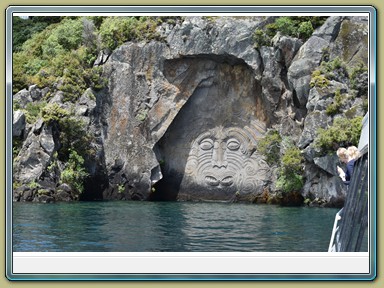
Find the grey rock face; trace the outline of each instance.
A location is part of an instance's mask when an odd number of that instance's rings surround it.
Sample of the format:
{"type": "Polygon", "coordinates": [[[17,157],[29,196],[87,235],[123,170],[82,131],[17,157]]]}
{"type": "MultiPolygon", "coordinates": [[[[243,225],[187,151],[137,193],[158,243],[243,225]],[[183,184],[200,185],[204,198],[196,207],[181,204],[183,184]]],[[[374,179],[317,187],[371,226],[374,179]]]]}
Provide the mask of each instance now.
{"type": "Polygon", "coordinates": [[[279,55],[278,59],[280,59],[279,62],[283,61],[285,67],[289,67],[291,65],[292,61],[294,58],[299,49],[303,44],[301,40],[294,38],[285,36],[281,36],[279,32],[277,34],[273,40],[274,40],[274,47],[278,48],[277,54],[279,55]]]}
{"type": "Polygon", "coordinates": [[[22,137],[24,133],[26,124],[26,120],[25,115],[22,111],[18,110],[15,110],[13,114],[13,124],[12,133],[13,137],[22,137]]]}
{"type": "MultiPolygon", "coordinates": [[[[185,17],[184,21],[174,26],[164,24],[159,29],[165,40],[146,43],[126,43],[107,55],[101,52],[94,65],[103,67],[103,75],[108,81],[106,88],[96,92],[88,89],[76,103],[63,103],[62,83],[58,82],[49,102],[58,104],[84,123],[92,139],[93,155],[85,159],[85,167],[90,176],[86,183],[84,199],[155,200],[180,200],[255,201],[266,191],[276,192],[275,183],[278,175],[276,167],[269,167],[257,150],[257,144],[268,128],[275,128],[302,150],[306,160],[305,183],[302,196],[326,199],[341,199],[346,190],[333,171],[334,159],[320,157],[313,144],[317,129],[331,124],[334,118],[326,113],[327,107],[332,104],[337,90],[344,94],[351,94],[349,83],[340,83],[346,79],[334,79],[326,88],[310,87],[311,74],[326,56],[333,60],[337,55],[352,65],[365,58],[366,25],[364,18],[342,17],[331,17],[304,43],[298,39],[277,34],[273,39],[271,47],[254,48],[253,35],[256,28],[261,28],[272,21],[273,17],[219,17],[211,19],[203,17],[185,17]]],[[[54,153],[59,149],[58,130],[39,120],[33,126],[27,136],[15,165],[15,179],[23,185],[14,194],[15,201],[70,201],[74,199],[69,186],[57,182],[58,174],[65,164],[59,162],[58,172],[47,173],[47,167],[51,164],[54,153]],[[55,186],[38,190],[28,189],[27,183],[48,178],[48,174],[55,186]]],[[[349,117],[361,114],[362,96],[366,96],[366,80],[363,75],[355,81],[356,99],[349,97],[339,110],[349,117]]],[[[17,93],[14,98],[22,109],[29,103],[39,101],[49,91],[32,86],[17,93]]],[[[20,112],[14,114],[14,136],[19,137],[26,133],[20,112]]]]}
{"type": "Polygon", "coordinates": [[[308,112],[311,112],[316,110],[320,111],[324,111],[329,105],[333,103],[333,99],[337,90],[342,94],[347,93],[348,89],[347,85],[342,83],[338,82],[332,80],[328,86],[323,88],[313,87],[309,92],[308,101],[306,105],[308,112]]]}
{"type": "Polygon", "coordinates": [[[292,89],[294,91],[300,106],[305,107],[307,101],[310,88],[309,84],[310,82],[312,72],[318,67],[325,52],[329,47],[331,43],[338,34],[341,21],[342,21],[342,17],[329,17],[325,24],[319,28],[314,33],[300,48],[288,70],[288,79],[292,89]]]}
{"type": "MultiPolygon", "coordinates": [[[[181,181],[186,169],[185,165],[191,166],[188,158],[193,145],[200,134],[217,129],[236,129],[245,135],[250,133],[243,145],[256,145],[257,138],[261,137],[266,124],[270,122],[285,85],[276,76],[282,68],[274,56],[264,55],[264,62],[258,51],[252,47],[252,33],[259,22],[250,20],[234,21],[224,17],[213,23],[203,21],[199,16],[186,19],[180,28],[168,31],[167,40],[171,47],[160,43],[138,44],[127,44],[114,51],[104,66],[110,82],[108,94],[103,99],[103,132],[106,166],[109,171],[110,186],[115,188],[109,189],[104,196],[129,199],[138,197],[142,199],[153,198],[165,198],[170,199],[194,197],[190,195],[176,195],[181,191],[191,191],[195,179],[181,181]],[[175,188],[162,188],[162,184],[154,184],[159,181],[175,188]],[[117,193],[117,187],[125,187],[122,193],[117,193]],[[259,133],[255,139],[252,133],[259,133]],[[163,166],[160,174],[159,165],[163,166]],[[278,79],[280,84],[274,85],[278,79]],[[156,186],[153,193],[152,185],[156,186]]],[[[260,178],[253,183],[259,191],[265,186],[267,173],[260,173],[260,178]]],[[[218,196],[208,192],[202,198],[228,199],[228,195],[218,196]]],[[[232,189],[231,195],[242,190],[238,181],[231,180],[236,188],[232,189]]],[[[260,171],[267,169],[264,164],[258,164],[260,171]]],[[[224,175],[219,173],[218,178],[224,175]]]]}
{"type": "Polygon", "coordinates": [[[294,60],[291,65],[288,72],[288,78],[290,82],[292,87],[296,93],[296,96],[300,105],[301,106],[305,106],[308,98],[308,93],[310,88],[309,84],[313,70],[319,65],[325,48],[330,44],[325,40],[316,36],[312,36],[300,49],[294,60]]]}
{"type": "Polygon", "coordinates": [[[327,115],[324,111],[316,111],[309,113],[305,119],[304,124],[304,129],[301,135],[301,137],[298,143],[298,148],[303,149],[308,145],[313,142],[314,139],[316,135],[318,128],[325,128],[328,124],[330,121],[329,117],[327,115]]]}
{"type": "Polygon", "coordinates": [[[177,54],[186,56],[189,55],[217,55],[217,57],[224,57],[232,55],[244,62],[251,67],[259,74],[261,67],[261,62],[257,51],[253,48],[252,33],[260,24],[264,20],[260,17],[254,17],[247,19],[240,19],[235,21],[232,17],[218,17],[214,22],[206,21],[200,17],[187,17],[179,29],[173,29],[167,38],[167,42],[171,44],[173,55],[176,56],[177,54]]]}
{"type": "Polygon", "coordinates": [[[15,160],[14,166],[16,178],[18,182],[27,184],[33,182],[40,177],[45,170],[52,156],[54,151],[55,145],[52,133],[52,127],[35,125],[24,143],[20,153],[20,159],[15,160]],[[37,135],[33,132],[41,130],[40,134],[37,135]]]}
{"type": "Polygon", "coordinates": [[[333,59],[333,57],[338,57],[347,63],[351,67],[356,65],[360,63],[368,63],[368,19],[365,17],[349,17],[343,20],[340,26],[340,31],[337,36],[337,37],[330,47],[330,55],[333,59]]]}
{"type": "Polygon", "coordinates": [[[42,91],[36,86],[38,85],[33,85],[29,87],[29,92],[33,101],[38,101],[40,100],[42,96],[42,91]]]}
{"type": "Polygon", "coordinates": [[[338,159],[336,155],[335,154],[331,156],[318,157],[314,159],[314,163],[320,168],[331,175],[337,176],[338,174],[336,168],[338,161],[338,159]]]}
{"type": "Polygon", "coordinates": [[[32,102],[33,100],[31,96],[29,91],[25,89],[24,89],[20,91],[13,96],[13,100],[19,104],[21,108],[25,108],[27,105],[27,104],[32,102]]]}
{"type": "Polygon", "coordinates": [[[163,178],[158,188],[171,196],[168,197],[186,200],[229,200],[234,197],[237,192],[237,197],[245,197],[252,193],[260,192],[265,185],[268,179],[269,168],[256,151],[257,142],[265,131],[264,114],[264,105],[260,95],[260,83],[253,78],[251,72],[245,64],[233,66],[226,63],[218,63],[211,60],[198,58],[193,60],[188,59],[169,62],[173,68],[166,72],[167,79],[179,89],[181,95],[191,95],[156,147],[157,156],[163,164],[163,178]]]}
{"type": "Polygon", "coordinates": [[[325,173],[318,169],[316,165],[312,164],[306,167],[306,178],[310,181],[306,181],[302,193],[308,197],[322,199],[329,201],[332,199],[338,200],[339,199],[343,199],[345,196],[346,188],[338,176],[336,177],[328,173],[325,173]]]}

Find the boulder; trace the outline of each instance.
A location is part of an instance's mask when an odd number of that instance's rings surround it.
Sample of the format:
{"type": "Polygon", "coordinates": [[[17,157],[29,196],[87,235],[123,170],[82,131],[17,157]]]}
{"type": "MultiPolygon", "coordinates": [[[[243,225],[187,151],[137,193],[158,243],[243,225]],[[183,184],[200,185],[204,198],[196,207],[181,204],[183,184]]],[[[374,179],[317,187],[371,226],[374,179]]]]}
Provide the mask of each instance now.
{"type": "Polygon", "coordinates": [[[21,108],[26,108],[27,104],[33,102],[33,100],[30,94],[30,92],[26,89],[24,89],[16,93],[13,97],[13,101],[17,103],[20,107],[21,108]]]}
{"type": "Polygon", "coordinates": [[[338,57],[342,59],[349,67],[353,67],[358,65],[362,63],[368,63],[368,17],[346,17],[342,22],[337,36],[335,40],[330,47],[330,55],[331,59],[338,57]]]}
{"type": "Polygon", "coordinates": [[[338,33],[342,17],[335,16],[337,17],[329,17],[325,23],[315,31],[311,37],[301,46],[288,70],[288,80],[297,100],[298,104],[302,107],[305,107],[307,101],[310,88],[309,84],[311,79],[311,74],[319,65],[328,48],[338,33]]]}
{"type": "Polygon", "coordinates": [[[308,41],[302,45],[299,51],[296,55],[291,65],[288,70],[288,80],[292,89],[294,90],[298,102],[301,107],[305,107],[308,98],[308,94],[310,89],[310,82],[312,73],[319,65],[323,56],[324,49],[328,47],[329,43],[321,37],[313,36],[308,39],[308,41]]]}
{"type": "Polygon", "coordinates": [[[310,89],[308,99],[306,106],[309,113],[316,110],[321,111],[325,111],[329,105],[333,103],[333,99],[336,91],[340,91],[341,95],[348,91],[348,87],[346,84],[338,82],[331,80],[328,86],[320,88],[318,87],[314,87],[310,89]]]}
{"type": "Polygon", "coordinates": [[[44,172],[50,162],[52,156],[57,147],[53,136],[52,127],[38,122],[29,134],[23,145],[18,158],[14,164],[16,181],[23,183],[31,183],[38,179],[44,172]],[[41,134],[36,134],[35,131],[41,131],[41,134]]]}
{"type": "Polygon", "coordinates": [[[284,66],[288,68],[291,64],[295,56],[299,49],[303,44],[303,42],[299,39],[286,36],[281,36],[281,34],[277,33],[273,40],[273,44],[275,48],[277,48],[276,54],[281,56],[279,57],[277,56],[277,59],[282,59],[278,62],[283,61],[284,65],[284,66]]]}
{"type": "Polygon", "coordinates": [[[329,155],[322,157],[317,157],[313,159],[315,165],[331,175],[337,176],[338,175],[336,167],[338,164],[338,158],[335,152],[333,155],[329,155]]]}
{"type": "Polygon", "coordinates": [[[331,121],[331,120],[325,111],[321,111],[315,110],[317,111],[310,112],[305,119],[304,124],[304,128],[298,143],[298,148],[303,149],[309,145],[311,143],[312,143],[316,135],[319,128],[326,128],[327,126],[331,121]]]}
{"type": "Polygon", "coordinates": [[[20,110],[16,110],[13,114],[13,118],[12,135],[14,137],[23,137],[24,135],[26,124],[26,119],[25,114],[24,112],[20,110]]]}
{"type": "Polygon", "coordinates": [[[33,101],[39,101],[42,97],[42,92],[38,87],[37,85],[32,85],[30,86],[29,86],[28,90],[33,101]]]}

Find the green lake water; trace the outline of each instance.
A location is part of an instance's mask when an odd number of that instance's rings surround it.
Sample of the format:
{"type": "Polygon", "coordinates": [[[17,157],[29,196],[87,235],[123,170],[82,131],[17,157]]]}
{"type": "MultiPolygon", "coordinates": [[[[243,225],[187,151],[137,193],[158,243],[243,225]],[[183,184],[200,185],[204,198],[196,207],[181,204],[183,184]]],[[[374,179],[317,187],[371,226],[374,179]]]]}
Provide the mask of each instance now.
{"type": "Polygon", "coordinates": [[[168,202],[138,202],[113,201],[109,202],[85,202],[48,204],[28,203],[13,203],[12,219],[13,231],[13,252],[20,252],[176,252],[229,252],[233,251],[246,252],[327,252],[335,216],[339,209],[298,207],[283,207],[267,205],[212,203],[168,202]]]}

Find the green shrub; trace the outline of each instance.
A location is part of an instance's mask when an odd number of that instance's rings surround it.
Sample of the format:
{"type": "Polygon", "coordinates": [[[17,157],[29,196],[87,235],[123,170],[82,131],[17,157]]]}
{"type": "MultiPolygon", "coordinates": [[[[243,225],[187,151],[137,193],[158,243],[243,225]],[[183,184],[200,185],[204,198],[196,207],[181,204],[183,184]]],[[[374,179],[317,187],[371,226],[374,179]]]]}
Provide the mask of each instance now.
{"type": "Polygon", "coordinates": [[[65,19],[58,25],[52,30],[49,36],[43,43],[41,47],[44,57],[48,57],[51,58],[69,51],[78,49],[82,43],[83,24],[81,18],[75,19],[65,19]]]}
{"type": "Polygon", "coordinates": [[[87,157],[93,155],[94,151],[91,147],[91,143],[93,140],[93,138],[87,129],[86,124],[82,120],[75,116],[70,114],[70,112],[60,107],[60,105],[56,103],[46,105],[42,110],[41,115],[44,121],[44,122],[54,124],[59,128],[60,134],[59,138],[61,146],[60,150],[58,152],[58,159],[65,162],[69,159],[71,151],[76,151],[76,153],[83,157],[87,157]]]}
{"type": "Polygon", "coordinates": [[[92,88],[92,89],[97,91],[103,89],[108,83],[108,79],[102,76],[103,68],[104,67],[98,66],[84,70],[84,79],[88,87],[92,88]]]}
{"type": "Polygon", "coordinates": [[[259,48],[263,46],[271,46],[271,40],[269,36],[261,29],[256,29],[254,33],[253,34],[254,47],[257,48],[259,48]]]}
{"type": "Polygon", "coordinates": [[[41,115],[42,110],[46,107],[47,103],[43,101],[39,102],[31,102],[26,105],[26,109],[22,111],[26,112],[25,113],[27,123],[32,124],[36,122],[36,121],[41,115]]]}
{"type": "Polygon", "coordinates": [[[54,29],[60,25],[61,24],[52,24],[40,32],[35,34],[22,45],[22,51],[26,53],[27,53],[30,58],[44,58],[45,56],[42,48],[45,43],[49,37],[53,32],[54,29]]]}
{"type": "Polygon", "coordinates": [[[60,23],[51,25],[41,32],[36,34],[24,43],[19,53],[14,53],[13,62],[13,94],[26,87],[32,84],[36,84],[40,87],[52,87],[58,81],[58,77],[61,77],[62,87],[60,87],[64,93],[64,101],[73,101],[77,100],[87,87],[85,81],[83,74],[84,70],[92,67],[93,62],[97,57],[95,49],[89,49],[82,45],[83,37],[83,25],[82,18],[78,17],[66,18],[60,23]]]}
{"type": "Polygon", "coordinates": [[[329,105],[326,109],[326,113],[329,115],[335,115],[341,112],[340,109],[343,104],[343,100],[344,98],[341,94],[340,89],[337,89],[335,92],[334,99],[333,103],[329,105]]]}
{"type": "Polygon", "coordinates": [[[296,24],[292,19],[291,17],[280,17],[275,20],[275,23],[278,31],[280,31],[283,35],[292,36],[297,36],[297,29],[298,29],[296,24]]]}
{"type": "Polygon", "coordinates": [[[102,23],[100,27],[100,33],[102,44],[102,48],[106,49],[113,50],[124,43],[128,41],[133,41],[150,40],[159,37],[159,34],[156,32],[157,22],[154,17],[141,17],[138,19],[134,17],[126,17],[116,16],[106,18],[102,23]]]}
{"type": "Polygon", "coordinates": [[[22,49],[22,45],[29,39],[36,34],[42,31],[47,27],[52,24],[60,22],[62,19],[62,17],[54,16],[31,16],[27,19],[24,19],[17,16],[14,16],[12,20],[12,39],[13,45],[12,47],[14,52],[20,51],[22,49]]]}
{"type": "Polygon", "coordinates": [[[144,121],[147,117],[147,115],[148,111],[144,109],[140,109],[137,114],[135,118],[139,121],[144,121]]]}
{"type": "Polygon", "coordinates": [[[124,184],[119,184],[118,187],[118,192],[119,194],[124,193],[125,189],[125,188],[124,184]]]}
{"type": "Polygon", "coordinates": [[[361,76],[362,74],[367,72],[368,70],[364,63],[359,63],[358,65],[352,68],[350,74],[349,78],[352,90],[353,89],[357,89],[357,86],[358,80],[361,76]]]}
{"type": "Polygon", "coordinates": [[[293,146],[287,149],[284,154],[281,158],[281,166],[279,170],[279,175],[276,184],[276,188],[281,189],[283,193],[299,192],[304,184],[303,170],[302,163],[305,161],[299,149],[293,146]]]}
{"type": "Polygon", "coordinates": [[[278,18],[272,23],[267,24],[264,29],[256,29],[253,35],[253,39],[255,43],[255,47],[258,48],[262,46],[271,46],[271,39],[279,32],[284,35],[299,38],[305,41],[312,35],[314,29],[322,25],[328,17],[299,16],[288,16],[290,17],[283,16],[278,18]]]}
{"type": "Polygon", "coordinates": [[[41,110],[41,115],[43,119],[43,121],[47,123],[58,122],[62,121],[64,118],[65,117],[69,115],[69,112],[66,110],[60,107],[60,105],[56,103],[50,104],[52,103],[48,104],[41,110]]]}
{"type": "Polygon", "coordinates": [[[295,147],[289,147],[285,152],[281,159],[281,164],[283,169],[288,172],[301,173],[302,173],[302,166],[301,166],[304,160],[304,159],[299,148],[295,147]]]}
{"type": "Polygon", "coordinates": [[[157,26],[163,22],[174,24],[183,17],[171,17],[167,16],[161,17],[96,17],[61,17],[45,23],[51,24],[40,32],[34,31],[30,38],[17,46],[17,53],[13,54],[13,94],[35,83],[40,87],[48,87],[62,90],[64,94],[64,101],[76,101],[89,86],[97,90],[105,87],[105,80],[102,79],[100,71],[93,69],[93,64],[97,57],[99,50],[104,49],[112,50],[127,41],[137,41],[157,39],[161,40],[160,35],[156,30],[157,26]],[[54,22],[61,21],[59,24],[54,22]]]}
{"type": "Polygon", "coordinates": [[[71,186],[75,191],[77,195],[81,194],[84,190],[84,181],[89,175],[84,168],[84,160],[82,156],[78,155],[76,151],[71,150],[69,156],[68,162],[67,162],[64,170],[62,171],[60,181],[61,183],[65,183],[71,186]]]}
{"type": "Polygon", "coordinates": [[[25,66],[28,62],[28,58],[27,54],[23,52],[18,52],[20,53],[13,53],[13,57],[12,76],[12,93],[15,94],[19,91],[26,88],[31,84],[33,84],[28,81],[29,80],[26,72],[25,66]]]}
{"type": "Polygon", "coordinates": [[[15,159],[18,155],[21,150],[23,144],[23,140],[19,137],[13,137],[12,140],[12,149],[13,159],[15,159]]]}
{"type": "Polygon", "coordinates": [[[314,30],[310,21],[308,21],[300,23],[297,31],[300,38],[307,39],[312,35],[314,30]]]}
{"type": "Polygon", "coordinates": [[[77,117],[72,116],[68,116],[63,118],[59,121],[60,129],[60,138],[61,148],[58,152],[60,160],[65,161],[69,158],[70,151],[75,151],[83,157],[88,157],[94,155],[94,150],[91,146],[93,139],[92,135],[87,131],[87,127],[85,123],[77,117]]]}
{"type": "Polygon", "coordinates": [[[301,190],[304,184],[304,177],[301,175],[293,173],[281,173],[277,180],[276,185],[276,187],[285,193],[298,192],[301,190]]]}
{"type": "Polygon", "coordinates": [[[270,39],[273,38],[278,31],[278,28],[275,22],[271,23],[270,23],[265,26],[265,33],[270,39]]]}
{"type": "Polygon", "coordinates": [[[33,181],[28,184],[28,188],[32,190],[35,189],[42,187],[40,186],[41,185],[37,183],[35,179],[34,181],[33,181]]]}
{"type": "Polygon", "coordinates": [[[260,139],[257,145],[257,148],[260,153],[265,157],[266,162],[270,165],[278,164],[280,159],[280,146],[282,139],[278,131],[276,130],[269,130],[265,136],[264,138],[260,139]]]}
{"type": "Polygon", "coordinates": [[[329,86],[329,80],[323,75],[322,75],[320,70],[315,70],[312,74],[310,83],[310,87],[314,87],[325,88],[329,86]]]}
{"type": "Polygon", "coordinates": [[[359,141],[362,127],[362,118],[363,117],[359,116],[352,119],[344,118],[336,118],[331,126],[326,129],[318,128],[316,139],[315,137],[314,143],[315,147],[321,149],[321,154],[334,153],[338,147],[346,147],[352,145],[357,146],[359,141]]]}
{"type": "Polygon", "coordinates": [[[331,80],[335,80],[343,82],[344,80],[349,78],[349,74],[347,68],[346,63],[342,61],[338,56],[331,61],[322,61],[320,66],[320,70],[322,74],[324,74],[327,79],[331,80]]]}
{"type": "Polygon", "coordinates": [[[327,20],[328,16],[291,16],[290,18],[298,25],[303,22],[310,22],[313,28],[315,29],[318,27],[322,26],[326,20],[327,20]]]}
{"type": "Polygon", "coordinates": [[[368,105],[369,107],[368,103],[369,104],[368,98],[363,98],[362,108],[363,108],[364,113],[365,115],[368,111],[368,105]]]}

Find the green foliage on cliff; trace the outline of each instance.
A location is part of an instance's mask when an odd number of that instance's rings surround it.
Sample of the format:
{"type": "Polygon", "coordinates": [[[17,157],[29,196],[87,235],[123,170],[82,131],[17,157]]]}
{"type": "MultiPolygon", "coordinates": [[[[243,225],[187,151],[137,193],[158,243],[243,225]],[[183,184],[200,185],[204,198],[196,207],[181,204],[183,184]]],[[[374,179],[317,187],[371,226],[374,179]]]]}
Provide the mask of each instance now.
{"type": "Polygon", "coordinates": [[[46,102],[42,101],[40,102],[31,102],[26,105],[26,109],[22,109],[25,113],[27,123],[31,124],[35,123],[38,118],[41,114],[41,112],[44,108],[46,106],[46,102]]]}
{"type": "Polygon", "coordinates": [[[278,131],[274,130],[269,130],[265,136],[264,138],[260,139],[260,140],[257,147],[258,151],[264,156],[267,163],[271,166],[275,164],[278,164],[280,159],[280,144],[282,140],[282,139],[278,131]]]}
{"type": "MultiPolygon", "coordinates": [[[[347,66],[339,57],[337,57],[330,61],[322,61],[318,69],[312,72],[312,76],[310,84],[311,87],[316,87],[323,88],[328,86],[331,80],[335,80],[341,82],[348,81],[349,77],[347,66]]],[[[324,53],[326,54],[326,50],[324,53]]]]}
{"type": "Polygon", "coordinates": [[[40,17],[42,16],[29,17],[28,19],[24,19],[17,16],[14,16],[12,20],[13,40],[13,52],[20,51],[24,42],[31,38],[33,35],[38,33],[42,31],[51,24],[55,23],[60,22],[62,18],[57,16],[48,16],[40,17]]]}
{"type": "Polygon", "coordinates": [[[272,129],[268,131],[264,138],[260,139],[257,147],[258,151],[262,154],[269,165],[278,165],[278,178],[276,183],[276,187],[285,193],[298,192],[300,191],[304,184],[303,169],[302,165],[304,161],[304,159],[299,148],[293,145],[292,141],[287,137],[283,139],[277,130],[272,129]]]}
{"type": "Polygon", "coordinates": [[[87,128],[85,123],[80,119],[65,109],[61,108],[59,104],[55,103],[51,104],[47,104],[41,111],[41,116],[45,122],[55,126],[59,129],[60,133],[59,139],[61,146],[60,150],[58,152],[58,160],[67,161],[70,157],[71,151],[76,151],[80,156],[85,157],[92,155],[94,153],[91,147],[91,143],[93,139],[87,128]]]}
{"type": "Polygon", "coordinates": [[[276,187],[280,189],[285,193],[299,192],[304,184],[303,169],[302,165],[304,161],[304,159],[301,153],[300,149],[294,146],[291,146],[285,150],[285,152],[281,158],[279,173],[279,175],[276,183],[276,187]]]}
{"type": "Polygon", "coordinates": [[[326,113],[329,115],[335,115],[341,112],[340,109],[344,102],[344,98],[340,91],[340,89],[337,89],[335,92],[334,99],[333,103],[329,105],[326,109],[326,113]]]}
{"type": "Polygon", "coordinates": [[[35,18],[25,20],[15,17],[14,22],[13,39],[16,43],[13,55],[13,94],[33,84],[40,86],[64,91],[65,101],[76,101],[87,88],[102,89],[105,85],[105,81],[101,77],[100,69],[92,66],[101,50],[111,51],[123,43],[129,41],[138,41],[155,39],[160,40],[160,35],[156,29],[160,24],[165,22],[174,26],[180,17],[127,17],[123,16],[113,17],[59,17],[45,21],[45,16],[34,20],[35,18]],[[28,26],[32,27],[28,31],[24,31],[23,27],[28,26]]]}
{"type": "Polygon", "coordinates": [[[15,159],[18,155],[21,150],[23,142],[23,140],[19,137],[13,137],[12,140],[12,149],[13,159],[15,159]]]}
{"type": "Polygon", "coordinates": [[[351,69],[349,77],[352,90],[353,89],[358,89],[358,84],[359,80],[364,73],[367,73],[368,69],[364,64],[365,63],[358,63],[356,66],[351,69]]]}
{"type": "Polygon", "coordinates": [[[363,117],[359,116],[352,119],[345,118],[339,117],[334,120],[333,125],[325,129],[320,128],[317,132],[317,135],[315,139],[315,146],[321,150],[323,154],[330,153],[334,153],[338,147],[346,147],[351,145],[358,146],[359,141],[362,127],[362,121],[363,117]]]}
{"type": "Polygon", "coordinates": [[[69,112],[66,110],[60,107],[60,105],[56,103],[52,103],[54,104],[49,104],[44,107],[41,112],[41,115],[44,121],[44,122],[49,123],[54,121],[58,122],[62,121],[63,118],[69,115],[69,112]]]}
{"type": "Polygon", "coordinates": [[[160,34],[156,30],[158,23],[155,17],[122,17],[116,16],[118,17],[109,17],[105,19],[102,23],[100,27],[100,33],[102,44],[102,48],[106,49],[113,50],[125,42],[130,41],[135,41],[150,40],[155,39],[160,40],[160,34]]]}
{"type": "Polygon", "coordinates": [[[74,189],[77,195],[81,194],[84,189],[84,184],[83,186],[84,181],[89,174],[85,171],[84,166],[84,161],[83,157],[78,154],[75,150],[70,150],[69,158],[64,169],[61,174],[60,182],[68,184],[74,189]]]}
{"type": "Polygon", "coordinates": [[[329,83],[329,80],[323,75],[322,75],[320,70],[315,70],[312,74],[311,78],[310,85],[311,88],[316,87],[323,88],[328,87],[329,83]]]}
{"type": "Polygon", "coordinates": [[[277,32],[279,32],[283,35],[288,36],[299,38],[305,41],[310,37],[315,29],[323,24],[328,17],[318,16],[285,16],[277,18],[273,23],[267,24],[264,28],[260,28],[256,29],[253,35],[253,39],[255,43],[255,48],[259,48],[262,46],[271,46],[271,41],[277,32]]]}
{"type": "Polygon", "coordinates": [[[254,46],[255,48],[259,48],[263,46],[271,46],[271,39],[266,33],[263,29],[256,29],[253,35],[254,46]]]}

